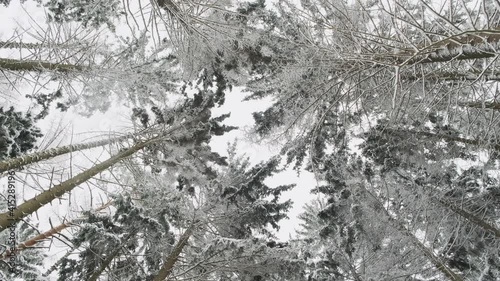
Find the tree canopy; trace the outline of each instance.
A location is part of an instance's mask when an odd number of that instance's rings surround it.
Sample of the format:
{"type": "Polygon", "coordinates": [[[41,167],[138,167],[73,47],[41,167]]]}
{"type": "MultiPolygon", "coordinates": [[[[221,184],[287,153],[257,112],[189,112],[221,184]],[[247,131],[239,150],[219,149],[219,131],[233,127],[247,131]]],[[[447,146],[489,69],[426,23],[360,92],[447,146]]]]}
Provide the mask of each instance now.
{"type": "MultiPolygon", "coordinates": [[[[498,80],[497,62],[500,44],[500,8],[495,1],[373,1],[311,0],[245,1],[227,0],[79,1],[38,1],[37,11],[45,13],[47,22],[22,35],[15,32],[0,38],[2,85],[21,94],[31,104],[28,109],[0,108],[0,170],[8,185],[0,214],[0,234],[17,233],[15,245],[1,257],[21,256],[17,275],[35,280],[268,280],[353,281],[386,280],[470,280],[491,281],[500,279],[500,161],[498,80]],[[128,126],[91,141],[57,145],[58,134],[40,150],[40,138],[48,133],[37,125],[58,110],[77,114],[84,119],[119,106],[125,107],[128,126]],[[228,108],[227,96],[246,93],[241,102],[261,101],[267,108],[252,113],[253,123],[244,142],[277,147],[279,154],[254,164],[236,142],[224,152],[213,150],[212,140],[243,131],[227,122],[238,108],[228,108]],[[313,173],[316,179],[303,190],[316,196],[293,222],[298,232],[283,242],[274,235],[290,212],[293,202],[282,198],[296,186],[292,181],[269,185],[269,180],[287,169],[313,173]],[[80,199],[77,219],[51,215],[48,226],[37,214],[58,208],[83,188],[105,205],[92,209],[80,199]],[[65,251],[49,262],[45,255],[53,243],[63,243],[65,251]],[[46,229],[35,234],[38,220],[46,229]],[[221,108],[228,109],[224,114],[214,114],[221,108]],[[85,166],[82,155],[92,162],[85,166]],[[14,181],[23,188],[14,190],[14,181]]],[[[63,128],[59,134],[71,133],[63,128]]]]}

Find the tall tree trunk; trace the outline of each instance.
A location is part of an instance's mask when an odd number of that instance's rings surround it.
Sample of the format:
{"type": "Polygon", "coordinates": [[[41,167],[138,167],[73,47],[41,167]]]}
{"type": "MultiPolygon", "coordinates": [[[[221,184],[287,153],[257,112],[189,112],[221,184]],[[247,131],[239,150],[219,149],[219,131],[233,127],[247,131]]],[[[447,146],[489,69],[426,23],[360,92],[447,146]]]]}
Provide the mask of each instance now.
{"type": "Polygon", "coordinates": [[[10,41],[0,41],[0,48],[15,49],[37,49],[44,48],[48,47],[48,46],[41,43],[26,43],[10,41]]]}
{"type": "Polygon", "coordinates": [[[77,186],[91,178],[95,175],[103,171],[117,163],[119,161],[131,155],[148,145],[153,143],[159,139],[157,138],[151,140],[138,143],[126,150],[121,152],[105,161],[96,165],[72,178],[65,181],[23,203],[13,210],[0,214],[0,232],[27,216],[33,213],[48,203],[70,191],[77,186]]]}
{"type": "Polygon", "coordinates": [[[473,214],[472,214],[461,208],[460,208],[444,199],[438,198],[437,201],[442,205],[448,208],[458,215],[464,218],[470,222],[480,227],[487,232],[492,233],[495,237],[500,238],[500,229],[497,228],[481,218],[473,214]]]}
{"type": "MultiPolygon", "coordinates": [[[[25,241],[18,244],[15,249],[15,253],[19,252],[34,245],[43,240],[53,236],[58,233],[67,228],[75,225],[81,221],[85,220],[85,217],[81,217],[71,221],[63,223],[33,237],[25,241]]],[[[92,212],[98,212],[106,208],[114,202],[110,200],[105,204],[96,209],[92,212]]],[[[7,250],[4,255],[0,257],[0,259],[4,259],[8,258],[11,254],[10,250],[7,250]]]]}
{"type": "Polygon", "coordinates": [[[421,74],[419,73],[404,73],[401,75],[401,79],[411,81],[415,81],[423,79],[427,80],[440,81],[500,81],[500,73],[497,72],[493,73],[482,73],[478,71],[466,71],[462,72],[458,71],[453,72],[451,71],[432,71],[434,72],[421,74]]]}
{"type": "Polygon", "coordinates": [[[79,151],[121,142],[134,137],[138,137],[146,133],[158,131],[159,134],[166,135],[174,131],[190,125],[194,125],[201,120],[200,116],[197,117],[180,125],[173,126],[161,133],[160,129],[163,124],[145,129],[133,134],[112,138],[86,143],[66,146],[55,148],[33,153],[10,159],[0,161],[0,174],[9,170],[15,169],[44,160],[50,159],[57,156],[63,155],[67,153],[79,151]]]}
{"type": "Polygon", "coordinates": [[[183,249],[186,245],[194,230],[195,223],[192,223],[181,236],[175,246],[171,253],[166,258],[162,267],[158,273],[154,278],[153,281],[164,281],[170,274],[183,249]]]}
{"type": "Polygon", "coordinates": [[[114,258],[118,255],[121,250],[121,247],[117,247],[113,252],[109,254],[99,267],[100,268],[97,268],[87,280],[88,281],[97,281],[97,280],[102,273],[111,263],[114,258]]]}
{"type": "MultiPolygon", "coordinates": [[[[434,196],[429,196],[430,200],[431,200],[451,210],[457,215],[478,226],[487,232],[492,233],[495,237],[500,238],[500,229],[497,228],[483,219],[469,212],[442,198],[432,197],[434,196]]],[[[415,185],[422,187],[426,193],[431,194],[436,194],[435,190],[430,189],[420,184],[416,183],[413,179],[409,177],[404,175],[398,171],[394,172],[403,179],[409,181],[415,185]]]]}
{"type": "MultiPolygon", "coordinates": [[[[352,276],[354,279],[354,281],[364,281],[358,273],[356,268],[351,261],[343,255],[344,260],[345,260],[348,267],[349,267],[349,271],[351,272],[352,276]]],[[[338,250],[341,251],[337,245],[335,245],[338,250]]]]}
{"type": "Polygon", "coordinates": [[[123,136],[107,139],[86,143],[59,147],[17,157],[17,158],[8,159],[0,162],[0,173],[6,172],[6,171],[18,168],[44,160],[45,160],[68,153],[73,152],[89,149],[123,141],[128,139],[132,137],[132,135],[126,135],[128,136],[123,136]]]}
{"type": "Polygon", "coordinates": [[[47,49],[51,50],[56,49],[73,49],[78,48],[83,49],[88,46],[84,44],[78,42],[70,43],[55,44],[45,43],[30,43],[26,42],[4,41],[0,41],[0,48],[11,49],[25,49],[38,50],[47,49]]]}
{"type": "MultiPolygon", "coordinates": [[[[37,235],[32,238],[21,243],[17,245],[15,249],[14,254],[16,254],[25,249],[35,245],[38,242],[42,240],[50,237],[60,232],[64,229],[72,225],[70,222],[66,222],[68,223],[63,223],[55,227],[54,227],[47,231],[37,235]]],[[[5,254],[1,256],[1,259],[8,259],[12,254],[11,250],[6,250],[5,254]]]]}
{"type": "Polygon", "coordinates": [[[500,110],[500,102],[492,101],[494,102],[460,102],[459,105],[461,106],[473,108],[484,109],[500,110]]]}
{"type": "Polygon", "coordinates": [[[17,71],[35,71],[39,72],[47,70],[60,72],[64,73],[74,71],[80,71],[87,70],[89,67],[68,64],[56,63],[32,60],[20,60],[5,58],[0,58],[0,69],[6,70],[17,71]]]}
{"type": "Polygon", "coordinates": [[[97,281],[99,277],[106,268],[110,265],[114,258],[118,255],[121,250],[123,246],[135,233],[129,233],[122,241],[121,245],[117,246],[115,250],[109,254],[106,258],[101,264],[92,274],[87,280],[88,281],[97,281]]]}
{"type": "Polygon", "coordinates": [[[397,54],[409,56],[406,58],[400,57],[396,59],[400,64],[409,65],[425,63],[448,62],[454,60],[467,60],[489,58],[495,57],[497,54],[497,48],[499,47],[500,35],[500,30],[493,29],[491,30],[479,30],[467,31],[453,35],[443,40],[435,42],[427,46],[421,47],[419,53],[414,54],[406,53],[397,54]]]}
{"type": "Polygon", "coordinates": [[[380,209],[391,224],[391,225],[406,237],[407,237],[414,246],[421,251],[424,256],[442,273],[451,281],[465,281],[445,265],[441,259],[437,256],[421,242],[416,238],[414,234],[407,229],[400,221],[392,217],[382,204],[379,199],[363,186],[361,186],[361,190],[366,194],[373,199],[374,204],[376,205],[376,209],[380,209]]]}
{"type": "MultiPolygon", "coordinates": [[[[398,129],[384,128],[384,132],[388,133],[392,133],[400,135],[407,135],[422,136],[437,139],[443,139],[447,141],[453,142],[457,142],[465,144],[469,144],[477,146],[482,145],[483,143],[478,140],[472,139],[463,138],[461,137],[444,134],[435,133],[423,131],[419,131],[404,129],[398,129]]],[[[492,148],[497,151],[500,151],[500,144],[484,144],[484,145],[492,148]]]]}

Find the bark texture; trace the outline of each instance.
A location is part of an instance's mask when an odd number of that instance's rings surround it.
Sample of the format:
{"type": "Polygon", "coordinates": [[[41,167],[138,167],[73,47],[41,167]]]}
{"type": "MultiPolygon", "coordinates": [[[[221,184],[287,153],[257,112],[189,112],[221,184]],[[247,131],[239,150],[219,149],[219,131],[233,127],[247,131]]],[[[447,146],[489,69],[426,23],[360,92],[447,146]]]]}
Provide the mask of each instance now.
{"type": "MultiPolygon", "coordinates": [[[[84,219],[84,217],[81,217],[74,220],[67,222],[65,222],[33,237],[21,243],[16,246],[15,253],[17,253],[27,248],[31,247],[45,239],[49,238],[59,233],[63,230],[67,228],[75,225],[84,219]]],[[[94,212],[98,212],[104,209],[109,206],[114,202],[108,201],[107,203],[94,210],[94,212]]],[[[7,258],[12,254],[8,249],[0,259],[5,259],[7,258]]]]}
{"type": "Polygon", "coordinates": [[[186,245],[194,230],[194,224],[193,223],[182,235],[172,251],[168,256],[165,261],[157,275],[154,277],[153,281],[164,281],[171,274],[172,270],[180,255],[183,249],[186,245]]]}
{"type": "Polygon", "coordinates": [[[130,148],[116,155],[101,163],[96,165],[72,178],[65,181],[23,203],[16,208],[0,214],[0,232],[13,225],[25,217],[35,212],[43,206],[49,203],[53,200],[61,196],[75,188],[75,187],[91,178],[95,175],[103,171],[117,163],[119,161],[127,157],[132,155],[149,144],[153,143],[155,139],[142,142],[136,144],[130,148]]]}
{"type": "Polygon", "coordinates": [[[48,70],[51,71],[55,71],[65,73],[75,71],[82,71],[88,69],[88,67],[68,64],[56,63],[46,62],[42,61],[28,60],[20,60],[5,58],[0,58],[0,69],[15,71],[34,71],[39,72],[48,70]]]}
{"type": "Polygon", "coordinates": [[[103,146],[122,141],[129,139],[132,136],[124,136],[102,140],[81,144],[72,145],[64,146],[21,156],[16,158],[8,159],[0,162],[0,173],[6,172],[6,171],[18,168],[44,160],[51,159],[51,158],[69,153],[97,147],[103,146]]]}

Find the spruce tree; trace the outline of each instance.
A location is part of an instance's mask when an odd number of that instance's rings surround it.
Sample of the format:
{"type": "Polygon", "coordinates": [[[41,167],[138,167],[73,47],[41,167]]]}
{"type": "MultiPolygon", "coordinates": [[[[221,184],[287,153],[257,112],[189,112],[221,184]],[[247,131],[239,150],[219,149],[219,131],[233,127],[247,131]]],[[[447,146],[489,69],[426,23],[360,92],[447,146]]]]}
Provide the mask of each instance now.
{"type": "Polygon", "coordinates": [[[35,126],[34,121],[30,114],[24,114],[18,111],[14,111],[14,107],[9,107],[11,108],[5,111],[2,106],[0,109],[0,160],[17,157],[37,147],[36,146],[37,139],[43,136],[40,130],[35,126]]]}
{"type": "Polygon", "coordinates": [[[245,159],[235,159],[233,154],[225,163],[217,164],[218,168],[209,173],[193,175],[189,169],[179,167],[176,173],[191,174],[191,181],[179,181],[179,176],[173,176],[169,173],[141,172],[135,170],[119,172],[123,181],[136,187],[117,197],[116,210],[108,215],[101,216],[100,222],[88,221],[77,233],[75,243],[81,253],[78,258],[66,258],[61,267],[60,280],[76,280],[96,273],[95,268],[106,268],[98,274],[128,280],[162,280],[166,277],[200,278],[206,280],[219,280],[236,275],[242,280],[258,280],[288,276],[294,280],[301,280],[301,261],[287,258],[293,256],[293,249],[284,244],[274,242],[268,227],[276,228],[290,206],[290,202],[278,202],[280,194],[293,186],[287,185],[272,188],[263,181],[278,171],[279,158],[252,167],[245,159]],[[173,233],[181,233],[177,238],[173,233]],[[116,252],[117,247],[123,249],[116,252]]]}

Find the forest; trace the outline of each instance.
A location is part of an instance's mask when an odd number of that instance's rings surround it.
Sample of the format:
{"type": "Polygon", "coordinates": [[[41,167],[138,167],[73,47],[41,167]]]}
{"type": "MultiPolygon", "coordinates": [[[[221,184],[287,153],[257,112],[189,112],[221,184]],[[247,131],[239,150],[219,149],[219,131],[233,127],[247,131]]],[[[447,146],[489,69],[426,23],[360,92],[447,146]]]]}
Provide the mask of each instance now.
{"type": "Polygon", "coordinates": [[[500,71],[495,70],[500,51],[500,2],[491,0],[5,0],[0,0],[0,209],[0,280],[115,281],[442,281],[500,281],[500,132],[500,71]],[[315,196],[291,222],[297,233],[284,241],[275,234],[289,216],[295,200],[284,196],[298,188],[292,180],[272,185],[270,180],[291,169],[300,178],[307,172],[315,176],[304,192],[315,196]],[[71,113],[79,120],[96,117],[117,110],[128,126],[114,125],[91,137],[73,133],[72,128],[54,122],[52,117],[71,113]],[[227,121],[240,110],[227,102],[235,96],[242,108],[253,102],[264,106],[252,113],[252,125],[244,130],[227,121]],[[261,162],[252,161],[239,142],[278,148],[261,162]],[[215,150],[213,140],[229,134],[238,134],[239,141],[228,143],[225,154],[215,150]]]}

